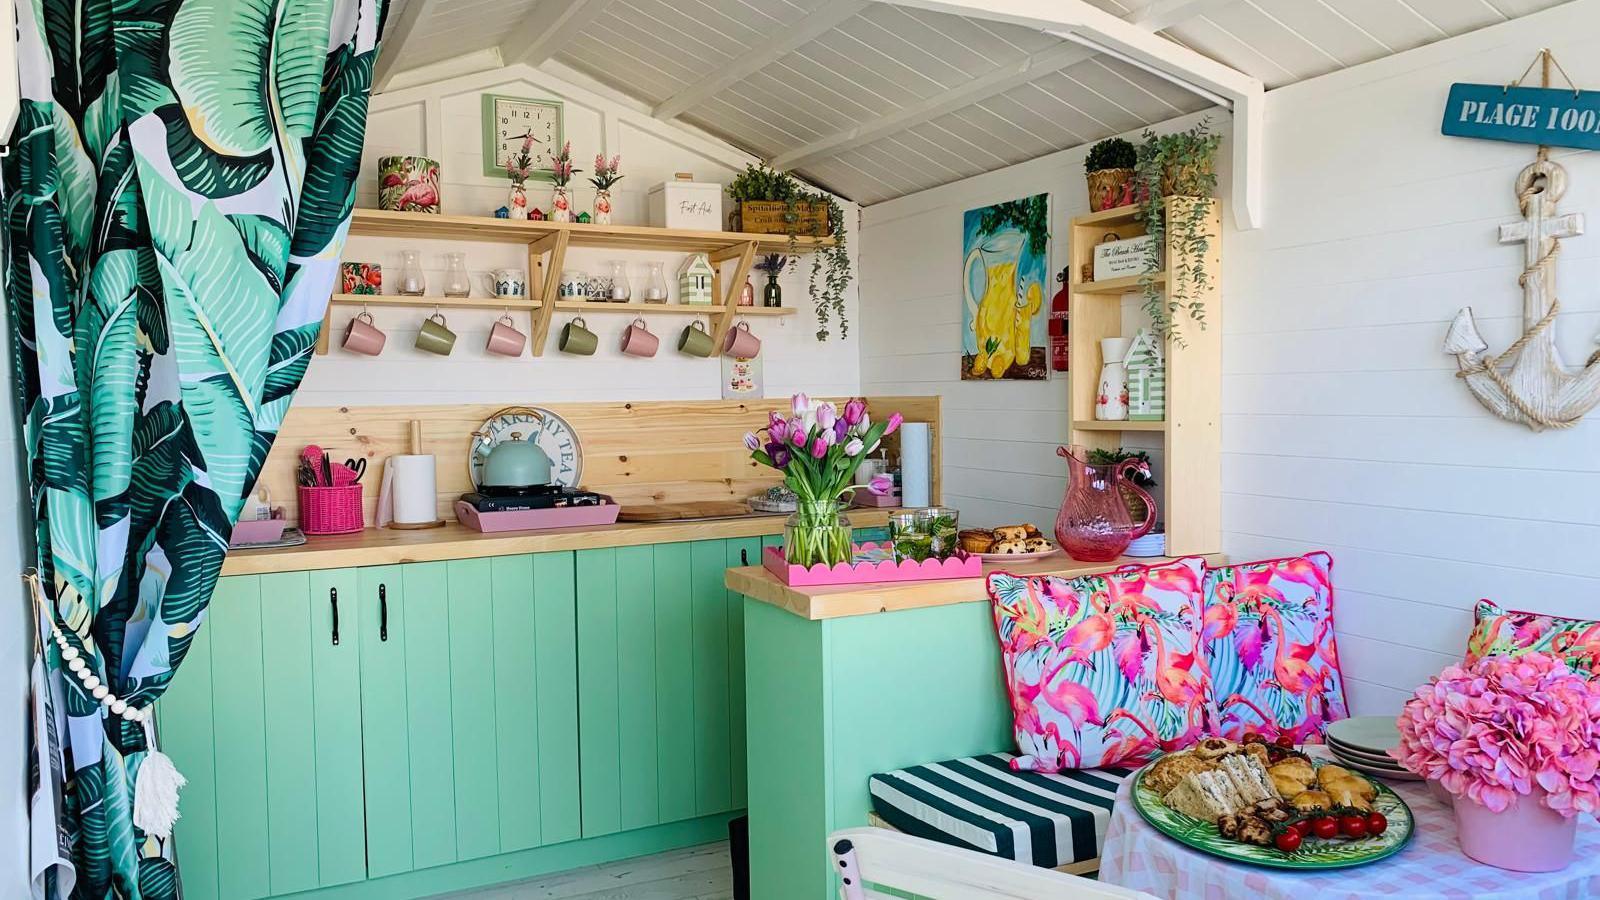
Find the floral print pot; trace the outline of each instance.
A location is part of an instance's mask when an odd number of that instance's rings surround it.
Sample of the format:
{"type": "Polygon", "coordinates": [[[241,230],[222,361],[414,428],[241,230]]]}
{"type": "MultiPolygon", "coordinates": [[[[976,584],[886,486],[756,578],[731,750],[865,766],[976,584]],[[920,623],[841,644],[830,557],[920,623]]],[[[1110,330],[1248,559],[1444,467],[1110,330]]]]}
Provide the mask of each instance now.
{"type": "Polygon", "coordinates": [[[553,190],[552,208],[549,215],[549,220],[553,222],[573,222],[569,189],[564,185],[558,185],[553,190]]]}
{"type": "Polygon", "coordinates": [[[612,198],[609,189],[599,189],[596,194],[594,202],[592,223],[598,225],[608,225],[612,223],[612,198]]]}

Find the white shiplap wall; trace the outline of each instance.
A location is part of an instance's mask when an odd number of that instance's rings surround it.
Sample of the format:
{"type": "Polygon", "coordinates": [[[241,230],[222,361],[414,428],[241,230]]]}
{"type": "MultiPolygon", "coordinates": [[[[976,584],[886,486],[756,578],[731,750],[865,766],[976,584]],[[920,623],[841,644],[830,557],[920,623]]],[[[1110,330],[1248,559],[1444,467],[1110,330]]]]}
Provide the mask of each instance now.
{"type": "MultiPolygon", "coordinates": [[[[1533,148],[1440,137],[1444,96],[1453,81],[1500,82],[1517,75],[1540,46],[1550,46],[1583,84],[1600,84],[1600,2],[1580,1],[1271,92],[1267,128],[1267,228],[1224,235],[1223,550],[1242,560],[1324,547],[1336,556],[1337,626],[1349,691],[1357,713],[1393,712],[1409,690],[1461,654],[1475,599],[1486,596],[1515,607],[1590,617],[1600,611],[1600,414],[1569,431],[1536,434],[1493,418],[1469,397],[1439,345],[1457,308],[1471,304],[1490,346],[1499,351],[1518,334],[1520,251],[1496,244],[1496,226],[1517,216],[1511,182],[1533,148]]],[[[968,207],[1043,190],[1052,191],[1054,228],[1083,207],[1080,148],[869,208],[864,212],[864,390],[938,390],[946,395],[946,484],[953,503],[978,522],[1051,516],[1063,488],[1052,447],[1066,435],[1064,382],[1000,385],[957,382],[959,214],[968,207]]],[[[1561,347],[1569,361],[1588,358],[1600,327],[1600,233],[1567,241],[1560,263],[1561,347]]],[[[1572,182],[1562,208],[1600,218],[1600,157],[1558,150],[1572,182]]]]}
{"type": "MultiPolygon", "coordinates": [[[[1439,345],[1456,309],[1471,304],[1494,353],[1520,334],[1520,248],[1498,245],[1495,228],[1518,215],[1511,181],[1532,158],[1533,147],[1446,138],[1438,133],[1444,97],[1452,81],[1495,83],[1515,78],[1540,47],[1549,46],[1584,85],[1600,83],[1600,3],[1577,2],[1273,92],[1269,95],[1267,229],[1234,235],[1226,248],[1227,308],[1224,349],[1224,522],[1227,551],[1245,558],[1318,545],[1334,552],[1340,598],[1338,625],[1347,683],[1357,711],[1392,711],[1414,686],[1461,654],[1474,600],[1487,596],[1511,607],[1593,617],[1600,611],[1600,415],[1568,431],[1537,434],[1494,418],[1469,397],[1439,345]]],[[[1561,351],[1569,361],[1588,358],[1600,326],[1600,234],[1566,241],[1559,265],[1561,351]]],[[[1557,150],[1571,180],[1562,208],[1600,221],[1600,156],[1557,150]]]]}
{"type": "MultiPolygon", "coordinates": [[[[1050,193],[1051,261],[1047,300],[1060,286],[1052,280],[1068,259],[1066,235],[1070,218],[1089,212],[1082,167],[1088,147],[1081,147],[865,208],[862,221],[863,390],[870,393],[940,394],[943,398],[944,499],[962,510],[964,522],[982,527],[1024,519],[1047,529],[1054,520],[1065,486],[1065,466],[1054,451],[1069,438],[1065,372],[1042,382],[961,381],[960,366],[962,216],[966,210],[1042,192],[1050,193]]],[[[1151,449],[1160,479],[1159,435],[1129,434],[1128,446],[1151,449]]],[[[1138,296],[1123,298],[1124,317],[1131,326],[1140,319],[1138,296]]],[[[1187,128],[1206,113],[1171,121],[1161,127],[1187,128]]],[[[1212,122],[1226,133],[1228,115],[1212,110],[1212,122]]],[[[1076,364],[1099,366],[1098,358],[1076,364]]]]}
{"type": "MultiPolygon", "coordinates": [[[[653,120],[629,100],[519,65],[386,92],[373,98],[358,190],[358,206],[376,207],[376,169],[379,156],[417,154],[440,160],[444,213],[486,216],[506,201],[507,180],[482,175],[480,97],[484,92],[563,100],[565,130],[582,173],[574,183],[575,209],[589,209],[594,189],[584,180],[596,152],[621,153],[625,178],[614,192],[614,218],[620,224],[647,224],[647,189],[681,171],[693,172],[698,180],[727,183],[750,158],[698,132],[653,120]]],[[[720,397],[720,362],[688,358],[676,352],[676,332],[692,320],[682,315],[645,317],[663,343],[656,358],[644,360],[622,355],[617,345],[629,318],[596,312],[585,320],[601,337],[601,348],[592,358],[559,354],[554,341],[568,315],[557,315],[544,357],[505,358],[482,349],[498,312],[446,312],[459,341],[451,357],[442,358],[415,350],[412,344],[425,311],[373,308],[372,313],[390,338],[382,355],[374,359],[342,351],[337,342],[359,307],[340,306],[333,315],[334,340],[329,355],[314,358],[296,403],[313,406],[631,400],[712,399],[720,397]]],[[[762,338],[767,396],[783,396],[798,389],[820,394],[847,394],[859,391],[857,332],[819,344],[805,282],[810,258],[782,279],[785,303],[801,310],[794,317],[750,319],[753,330],[762,338]]],[[[401,249],[418,248],[433,293],[443,275],[446,251],[465,251],[475,296],[485,295],[484,274],[496,267],[526,268],[526,250],[506,244],[352,237],[343,259],[381,263],[387,282],[398,278],[401,249]]],[[[673,295],[682,254],[573,249],[565,267],[598,274],[612,258],[626,260],[635,292],[642,290],[649,260],[663,260],[673,295]]],[[[549,209],[549,185],[531,182],[530,203],[549,209]]],[[[857,317],[855,285],[845,295],[853,326],[857,317]]],[[[847,220],[856,217],[855,206],[845,203],[847,220]]],[[[751,282],[758,288],[765,280],[754,272],[751,282]]],[[[519,316],[518,327],[527,330],[526,316],[519,316]]]]}

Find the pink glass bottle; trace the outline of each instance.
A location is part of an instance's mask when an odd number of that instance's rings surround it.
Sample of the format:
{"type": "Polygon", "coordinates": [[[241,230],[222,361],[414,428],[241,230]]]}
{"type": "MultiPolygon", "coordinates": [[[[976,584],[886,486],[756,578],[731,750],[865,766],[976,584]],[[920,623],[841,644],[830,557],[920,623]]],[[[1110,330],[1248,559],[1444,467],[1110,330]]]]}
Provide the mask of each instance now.
{"type": "Polygon", "coordinates": [[[1151,530],[1156,520],[1156,504],[1154,498],[1127,478],[1129,472],[1145,470],[1144,464],[1132,459],[1105,465],[1090,464],[1076,452],[1083,448],[1058,447],[1057,454],[1068,460],[1069,480],[1054,530],[1059,545],[1072,559],[1095,562],[1110,561],[1120,557],[1131,542],[1151,530]],[[1146,502],[1145,520],[1137,525],[1132,522],[1121,494],[1123,484],[1146,502]]]}

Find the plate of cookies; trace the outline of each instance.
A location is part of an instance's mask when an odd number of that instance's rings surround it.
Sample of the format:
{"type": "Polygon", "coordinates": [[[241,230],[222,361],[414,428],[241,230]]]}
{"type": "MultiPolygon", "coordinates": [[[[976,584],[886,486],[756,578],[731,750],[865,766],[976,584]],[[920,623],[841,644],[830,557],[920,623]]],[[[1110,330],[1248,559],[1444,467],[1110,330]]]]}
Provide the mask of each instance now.
{"type": "Polygon", "coordinates": [[[1191,848],[1233,861],[1284,869],[1334,869],[1366,864],[1389,857],[1404,847],[1414,830],[1413,815],[1403,800],[1385,785],[1339,765],[1311,758],[1288,742],[1271,743],[1251,734],[1242,743],[1214,737],[1201,740],[1194,748],[1166,755],[1135,774],[1131,790],[1135,808],[1152,827],[1191,848]]]}
{"type": "Polygon", "coordinates": [[[1058,549],[1055,543],[1046,538],[1032,522],[1012,525],[1004,525],[989,529],[967,529],[959,532],[959,545],[965,551],[978,556],[986,561],[1012,561],[1042,558],[1056,553],[1058,549]]]}

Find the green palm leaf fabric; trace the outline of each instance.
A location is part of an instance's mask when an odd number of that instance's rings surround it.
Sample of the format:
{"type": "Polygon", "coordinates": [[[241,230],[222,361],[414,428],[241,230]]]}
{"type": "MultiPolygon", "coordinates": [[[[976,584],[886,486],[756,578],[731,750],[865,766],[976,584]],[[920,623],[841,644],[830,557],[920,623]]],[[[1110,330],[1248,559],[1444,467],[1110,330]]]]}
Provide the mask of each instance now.
{"type": "MultiPolygon", "coordinates": [[[[145,709],[162,694],[202,625],[233,526],[309,361],[335,276],[350,217],[385,0],[17,0],[22,109],[5,164],[4,287],[21,408],[40,569],[53,621],[112,694],[145,709]]],[[[114,715],[65,670],[54,645],[46,665],[64,691],[68,769],[67,826],[75,840],[76,898],[171,898],[180,893],[170,843],[135,826],[132,815],[134,783],[148,748],[143,726],[114,715]]]]}

